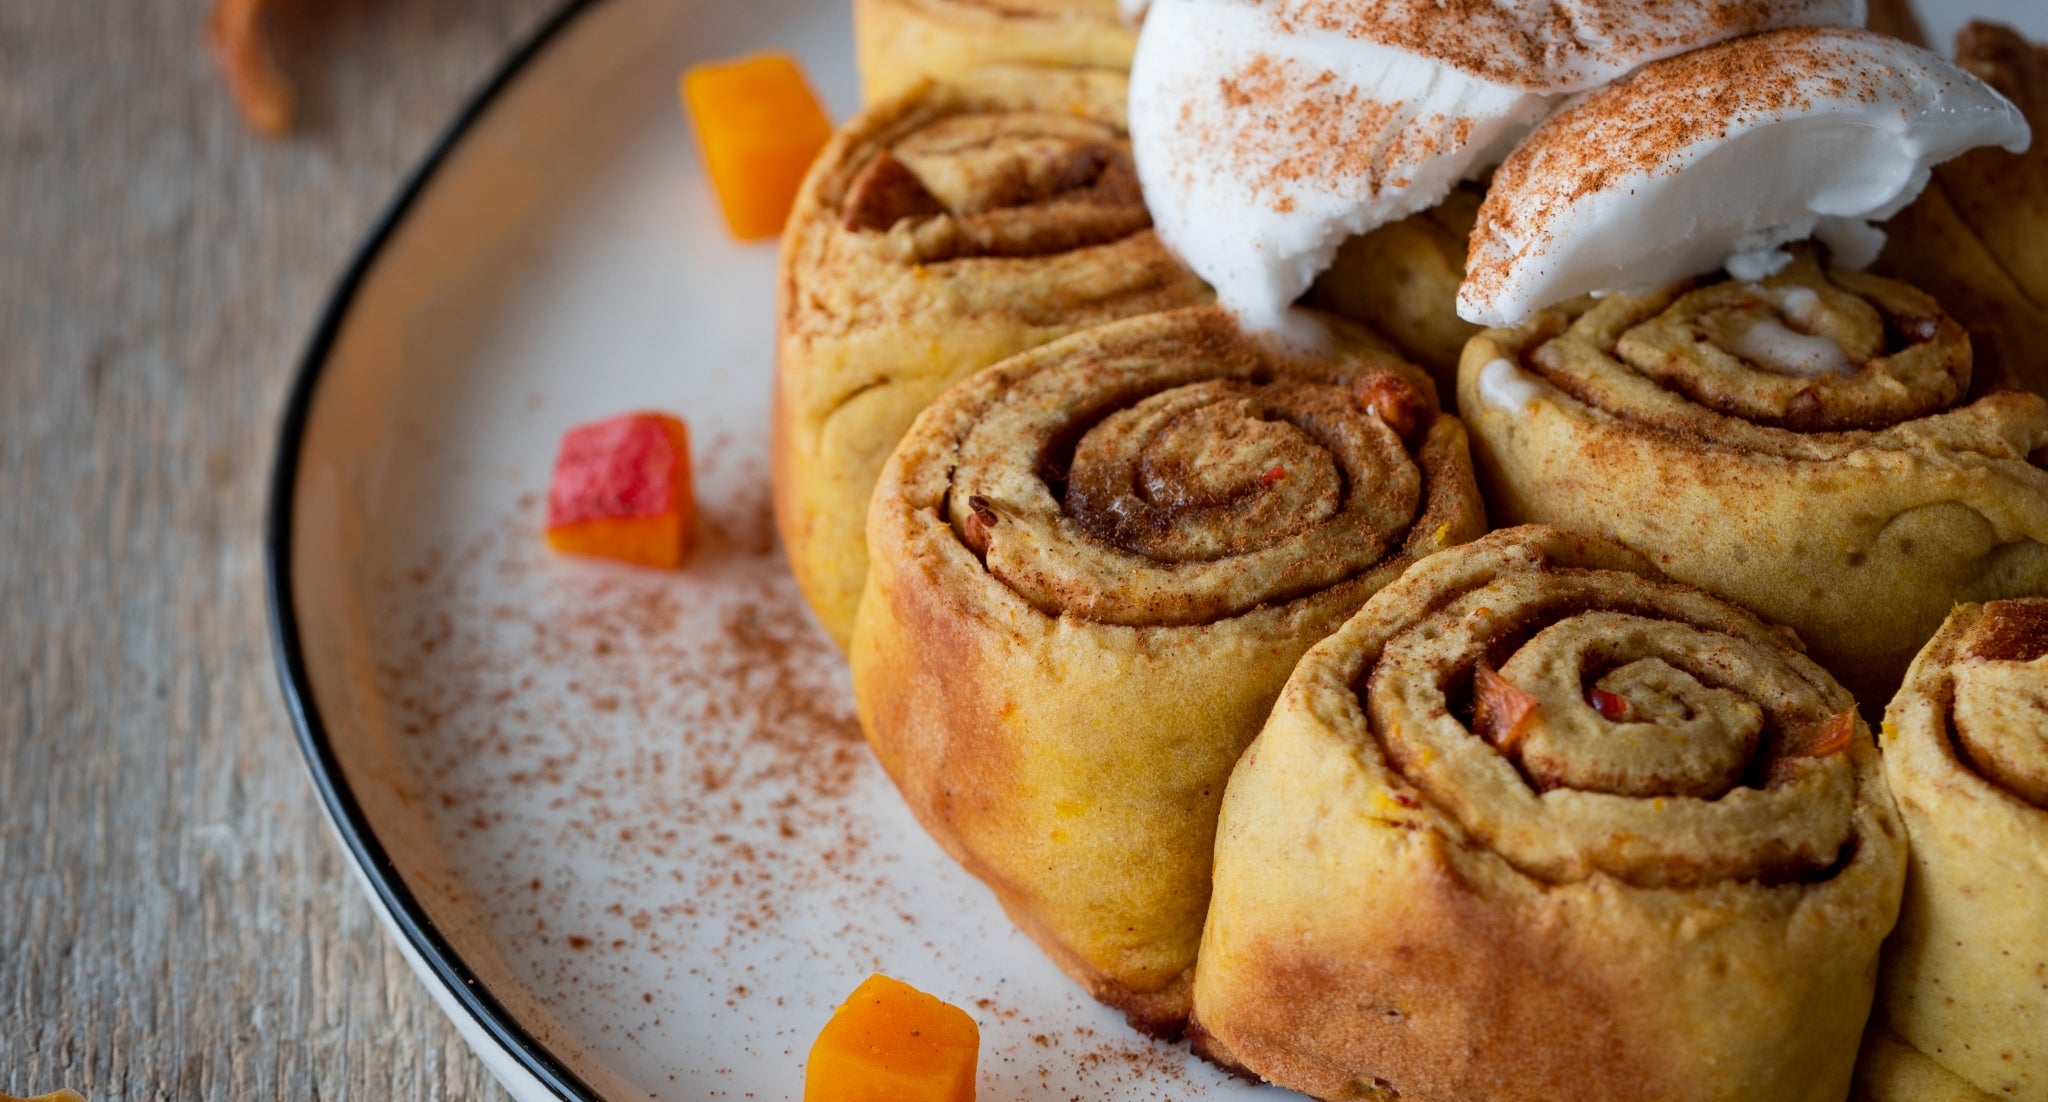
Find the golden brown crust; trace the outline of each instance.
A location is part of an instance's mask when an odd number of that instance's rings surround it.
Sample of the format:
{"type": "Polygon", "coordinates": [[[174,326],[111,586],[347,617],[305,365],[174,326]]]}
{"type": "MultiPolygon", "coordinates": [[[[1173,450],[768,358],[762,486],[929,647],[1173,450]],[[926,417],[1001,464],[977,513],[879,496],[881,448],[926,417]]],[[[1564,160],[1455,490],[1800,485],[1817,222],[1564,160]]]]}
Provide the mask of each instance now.
{"type": "Polygon", "coordinates": [[[1909,0],[1870,0],[1866,22],[1868,29],[1923,47],[1928,45],[1926,33],[1920,24],[1909,0]]]}
{"type": "Polygon", "coordinates": [[[1850,1102],[1995,1102],[1995,1098],[1946,1070],[1898,1036],[1885,1022],[1882,1015],[1875,1015],[1869,1027],[1859,1052],[1850,1102]]]}
{"type": "Polygon", "coordinates": [[[1957,36],[1956,62],[2018,105],[2037,138],[2026,152],[2015,154],[1995,147],[1974,150],[1935,168],[1933,179],[1919,199],[1887,224],[1887,246],[1876,270],[1914,282],[1936,295],[1969,330],[1985,365],[2039,394],[2048,390],[2048,260],[2048,143],[2038,136],[2048,132],[2048,49],[2032,45],[2008,27],[1974,21],[1957,36]]]}
{"type": "Polygon", "coordinates": [[[1250,339],[1213,306],[1102,325],[1016,357],[953,388],[920,417],[879,483],[868,527],[873,559],[851,649],[856,699],[871,745],[920,821],[968,870],[988,883],[1019,926],[1092,993],[1152,1032],[1176,1032],[1188,1009],[1189,975],[1205,907],[1213,815],[1229,770],[1299,656],[1416,557],[1484,530],[1459,424],[1438,413],[1428,379],[1369,336],[1334,321],[1327,348],[1309,354],[1250,339]],[[1080,491],[1126,470],[1130,493],[1080,491]]]}
{"type": "Polygon", "coordinates": [[[2038,1102],[2048,1098],[2048,656],[2048,598],[1960,606],[1922,653],[1885,716],[1885,767],[1913,845],[1901,925],[1886,950],[1880,1000],[1892,1029],[1934,1063],[1996,1097],[2038,1102]]]}
{"type": "Polygon", "coordinates": [[[1353,320],[1386,337],[1402,354],[1428,371],[1447,401],[1455,394],[1457,361],[1464,344],[1480,330],[1456,314],[1456,293],[1463,278],[1466,249],[1483,194],[1482,186],[1467,183],[1455,189],[1438,206],[1349,240],[1338,252],[1331,265],[1305,295],[1304,304],[1353,320]]]}
{"type": "Polygon", "coordinates": [[[2022,289],[1990,250],[1985,240],[1961,217],[1939,177],[1912,204],[1885,224],[1887,246],[1873,270],[1890,278],[1910,280],[1941,302],[1971,336],[1975,373],[1988,379],[2006,378],[2037,393],[2048,394],[2048,369],[2036,350],[2048,347],[2048,314],[2022,289]]]}
{"type": "Polygon", "coordinates": [[[955,78],[991,64],[1026,64],[1128,70],[1136,43],[1136,28],[1122,23],[1116,0],[853,0],[856,57],[865,102],[872,104],[903,92],[923,77],[955,78]]]}
{"type": "Polygon", "coordinates": [[[1425,559],[1305,658],[1232,777],[1218,827],[1214,892],[1197,972],[1194,1015],[1203,1049],[1322,1099],[1840,1099],[1869,1004],[1873,963],[1897,908],[1905,846],[1866,727],[1818,758],[1798,730],[1802,718],[1851,708],[1849,696],[1799,653],[1794,638],[1723,602],[1662,580],[1643,558],[1609,542],[1552,528],[1507,529],[1425,559]],[[1566,786],[1541,793],[1526,775],[1526,752],[1490,746],[1461,686],[1492,665],[1539,702],[1522,747],[1563,735],[1580,768],[1647,769],[1660,780],[1631,796],[1566,786]],[[1668,749],[1742,756],[1741,780],[1710,799],[1676,794],[1668,749]],[[1591,699],[1602,684],[1627,689],[1611,720],[1591,699]],[[1779,863],[1811,839],[1825,849],[1820,862],[1779,863]],[[1571,694],[1549,695],[1560,676],[1571,694]]]}
{"type": "MultiPolygon", "coordinates": [[[[1614,969],[1587,966],[1582,937],[1573,936],[1567,907],[1506,911],[1461,878],[1439,835],[1421,835],[1400,868],[1402,901],[1338,957],[1326,943],[1298,944],[1281,941],[1249,948],[1235,964],[1238,977],[1219,1015],[1238,1046],[1228,1057],[1267,1079],[1322,1099],[1462,1099],[1502,1097],[1599,1100],[1671,1097],[1668,1069],[1642,1056],[1661,1041],[1627,1011],[1645,995],[1643,982],[1614,969]],[[1337,1010],[1339,992],[1354,992],[1353,1005],[1337,1010]],[[1417,936],[1403,937],[1394,918],[1417,936]]],[[[1217,1036],[1202,1025],[1206,1056],[1223,1051],[1217,1036]]]]}
{"type": "Polygon", "coordinates": [[[807,179],[784,237],[778,307],[778,357],[773,435],[776,516],[798,582],[823,623],[843,645],[849,634],[866,566],[863,526],[870,491],[885,459],[924,404],[956,380],[1010,355],[1098,322],[1205,301],[1209,292],[1159,244],[1137,190],[1124,127],[1124,78],[1119,74],[1008,66],[953,83],[929,84],[861,114],[836,134],[807,179]]]}
{"type": "Polygon", "coordinates": [[[1488,330],[1468,345],[1460,371],[1460,406],[1474,433],[1475,458],[1498,521],[1554,523],[1607,535],[1637,548],[1677,579],[1725,595],[1797,629],[1821,662],[1868,702],[1888,698],[1912,656],[1955,601],[2048,591],[2048,401],[1978,377],[1966,338],[1926,295],[1890,280],[1818,267],[1809,256],[1763,284],[1728,282],[1646,296],[1612,296],[1548,312],[1520,330],[1488,330]],[[1775,363],[1817,351],[1836,364],[1775,363]]]}
{"type": "MultiPolygon", "coordinates": [[[[2048,302],[2048,206],[2048,143],[2037,140],[2025,151],[2016,155],[1999,149],[1973,151],[1937,168],[1937,177],[1966,222],[1973,227],[2004,268],[2037,306],[2048,302]]],[[[2048,48],[2030,43],[2009,27],[1974,21],[1957,35],[1956,62],[2017,104],[2036,135],[2048,132],[2048,48]]]]}

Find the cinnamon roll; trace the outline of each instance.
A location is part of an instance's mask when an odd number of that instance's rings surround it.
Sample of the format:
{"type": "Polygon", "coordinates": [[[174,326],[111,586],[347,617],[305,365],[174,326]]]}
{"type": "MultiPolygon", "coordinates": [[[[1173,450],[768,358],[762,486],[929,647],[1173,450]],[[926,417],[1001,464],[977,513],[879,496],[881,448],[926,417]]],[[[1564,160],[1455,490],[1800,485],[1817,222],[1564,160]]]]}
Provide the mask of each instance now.
{"type": "Polygon", "coordinates": [[[1904,873],[1905,836],[1884,785],[1877,752],[1848,692],[1801,653],[1794,636],[1719,598],[1664,580],[1643,557],[1599,537],[1536,526],[1505,530],[1423,560],[1305,657],[1231,778],[1218,825],[1213,896],[1199,955],[1192,1032],[1205,1055],[1326,1100],[1842,1099],[1871,1001],[1879,945],[1895,919],[1904,873]]]}
{"type": "Polygon", "coordinates": [[[1885,950],[1880,1002],[1894,1031],[1932,1061],[1990,1095],[2029,1102],[2048,1100],[2048,599],[2036,598],[1964,606],[1956,611],[1919,657],[1885,716],[1884,767],[1911,841],[1911,863],[1899,926],[1885,950]]]}
{"type": "Polygon", "coordinates": [[[1924,48],[1927,44],[1927,37],[1914,10],[1912,0],[1869,0],[1865,26],[1872,30],[1924,48]]]}
{"type": "Polygon", "coordinates": [[[863,528],[868,499],[883,462],[919,411],[948,385],[1007,356],[1102,321],[1207,301],[1209,291],[1166,252],[1154,235],[1132,171],[1124,122],[1124,76],[1106,72],[1001,66],[954,82],[932,83],[859,115],[831,140],[804,185],[783,241],[773,444],[776,517],[796,578],[820,620],[842,645],[848,639],[866,565],[863,528]]]}
{"type": "Polygon", "coordinates": [[[1879,1014],[1873,1019],[1859,1051],[1851,1096],[1852,1102],[1995,1102],[1996,1096],[1989,1095],[1949,1071],[1897,1036],[1879,1014]]]}
{"type": "Polygon", "coordinates": [[[1125,1010],[1139,1028],[1170,1034],[1183,1021],[1207,893],[1214,816],[1227,775],[1301,654],[1419,556],[1485,530],[1459,423],[1440,413],[1428,378],[1369,335],[1332,318],[1322,349],[1311,352],[1245,335],[1223,309],[1209,306],[1110,323],[1018,356],[955,387],[926,411],[889,461],[868,517],[872,561],[850,655],[858,714],[878,757],[922,823],[957,860],[989,885],[1015,922],[1096,998],[1125,1010]]]}
{"type": "Polygon", "coordinates": [[[989,64],[1021,63],[1128,70],[1136,44],[1136,28],[1122,19],[1117,0],[853,0],[856,60],[865,102],[872,104],[906,91],[922,77],[956,78],[989,64]]]}
{"type": "MultiPolygon", "coordinates": [[[[1888,240],[1876,270],[1910,281],[1935,295],[1970,332],[1980,365],[2011,372],[2023,387],[2048,395],[2048,359],[2040,354],[2048,345],[2048,140],[2038,140],[2022,154],[1994,148],[1975,150],[1936,168],[1926,192],[1886,226],[1888,240]]],[[[2014,102],[2037,135],[2048,134],[2048,48],[2035,46],[2005,26],[1973,21],[1957,36],[1956,63],[2014,102]]]]}
{"type": "Polygon", "coordinates": [[[1644,553],[1670,576],[1730,598],[1798,631],[1819,661],[1866,701],[1887,700],[1917,650],[1956,602],[2048,591],[2048,400],[1976,380],[1968,336],[1926,294],[1889,279],[1821,266],[1810,251],[1761,282],[1729,280],[1653,294],[1584,299],[1543,313],[1521,329],[1488,329],[1467,345],[1459,373],[1460,410],[1473,431],[1475,459],[1496,521],[1551,523],[1610,536],[1644,553]]]}

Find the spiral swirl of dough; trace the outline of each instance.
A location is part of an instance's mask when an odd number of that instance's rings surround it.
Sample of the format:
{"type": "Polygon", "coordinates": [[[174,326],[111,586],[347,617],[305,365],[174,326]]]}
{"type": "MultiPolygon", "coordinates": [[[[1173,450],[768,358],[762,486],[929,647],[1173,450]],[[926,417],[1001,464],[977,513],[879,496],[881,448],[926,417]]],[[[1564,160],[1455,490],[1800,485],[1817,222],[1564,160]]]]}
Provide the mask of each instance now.
{"type": "Polygon", "coordinates": [[[1423,504],[1425,476],[1413,440],[1438,415],[1426,382],[1381,347],[1340,339],[1328,360],[1307,371],[1299,359],[1261,354],[1234,337],[1223,315],[1208,312],[1097,346],[1020,380],[986,405],[959,438],[947,499],[948,513],[965,539],[969,525],[989,572],[1041,610],[1125,625],[1202,623],[1328,588],[1378,567],[1405,539],[1423,504]]]}
{"type": "Polygon", "coordinates": [[[1726,597],[1798,632],[1817,660],[1869,705],[1891,697],[1913,656],[1956,602],[2048,592],[2048,400],[2013,388],[2002,371],[1977,372],[1968,335],[1926,295],[1904,283],[1823,265],[1807,250],[1777,276],[1757,282],[1731,279],[1656,293],[1582,300],[1542,314],[1522,329],[1486,329],[1468,345],[1460,365],[1459,410],[1473,430],[1475,456],[1496,522],[1552,524],[1608,536],[1644,553],[1672,577],[1726,597]]]}
{"type": "Polygon", "coordinates": [[[1316,348],[1249,335],[1220,307],[1200,307],[1105,324],[1017,356],[953,387],[918,419],[884,470],[869,515],[870,566],[850,649],[855,699],[871,746],[919,819],[1071,976],[1148,1031],[1174,1033],[1185,1020],[1208,891],[1216,814],[1227,778],[1301,656],[1421,557],[1485,531],[1460,423],[1439,411],[1429,379],[1370,334],[1332,319],[1316,348]]]}
{"type": "Polygon", "coordinates": [[[1715,432],[1734,434],[1746,444],[1784,450],[1783,435],[1882,429],[1948,410],[1970,389],[1972,359],[1968,336],[1928,296],[1904,284],[1845,270],[1824,270],[1810,251],[1783,272],[1762,282],[1728,280],[1685,291],[1645,296],[1611,296],[1594,305],[1528,358],[1528,366],[1587,404],[1640,424],[1679,429],[1710,421],[1715,432]]]}
{"type": "Polygon", "coordinates": [[[1885,716],[1885,771],[1900,806],[1912,846],[1910,872],[1898,929],[1887,946],[1879,996],[1889,1027],[1932,1062],[1990,1096],[2039,1102],[2048,1095],[2048,887],[2048,598],[2037,597],[1959,606],[1917,659],[1885,716]]]}
{"type": "Polygon", "coordinates": [[[819,156],[786,229],[782,258],[773,448],[776,518],[796,578],[820,621],[842,644],[849,638],[867,563],[864,530],[867,506],[883,464],[919,412],[950,385],[1011,355],[1106,321],[1206,302],[1210,292],[1158,242],[1136,182],[1125,124],[1126,81],[1120,73],[996,65],[950,81],[924,83],[851,119],[819,156]]]}
{"type": "Polygon", "coordinates": [[[1867,1013],[1879,948],[1898,908],[1905,845],[1872,739],[1846,690],[1803,654],[1795,637],[1728,602],[1667,580],[1636,552],[1595,536],[1535,525],[1502,530],[1427,558],[1375,596],[1348,625],[1307,654],[1232,777],[1217,828],[1214,892],[1201,946],[1191,1026],[1198,1052],[1316,1097],[1451,1100],[1843,1098],[1867,1013]]]}
{"type": "Polygon", "coordinates": [[[1779,879],[1816,873],[1833,865],[1853,835],[1858,786],[1844,737],[1825,755],[1810,754],[1830,725],[1849,724],[1854,702],[1825,673],[1754,616],[1705,594],[1646,576],[1632,555],[1610,547],[1553,537],[1506,545],[1506,558],[1461,577],[1450,600],[1442,589],[1387,636],[1364,687],[1363,703],[1391,764],[1471,833],[1524,872],[1550,882],[1580,881],[1598,871],[1643,886],[1690,885],[1732,878],[1779,879]],[[1484,729],[1483,678],[1527,708],[1512,732],[1484,729]]]}

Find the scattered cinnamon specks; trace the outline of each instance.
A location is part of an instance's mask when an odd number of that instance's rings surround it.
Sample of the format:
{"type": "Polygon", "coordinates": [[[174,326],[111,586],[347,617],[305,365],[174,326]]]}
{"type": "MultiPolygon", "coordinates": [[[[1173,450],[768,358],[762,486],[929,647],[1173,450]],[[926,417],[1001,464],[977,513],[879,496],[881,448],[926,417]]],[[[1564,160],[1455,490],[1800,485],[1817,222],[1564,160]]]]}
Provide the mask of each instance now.
{"type": "Polygon", "coordinates": [[[401,802],[378,831],[429,914],[509,1011],[577,1069],[599,1069],[660,1097],[777,1097],[800,1088],[803,1055],[833,1006],[871,971],[889,970],[974,1010],[984,1030],[983,1087],[998,1093],[1137,1100],[1225,1096],[1234,1088],[1179,1048],[1146,1041],[1082,995],[1009,926],[987,892],[949,862],[917,828],[858,735],[842,656],[813,624],[775,547],[764,473],[752,472],[732,501],[705,500],[701,540],[682,573],[647,572],[555,556],[541,544],[538,494],[477,537],[384,570],[364,611],[390,748],[350,754],[351,781],[366,792],[387,784],[401,802]]]}
{"type": "MultiPolygon", "coordinates": [[[[1304,188],[1313,193],[1331,180],[1363,180],[1369,194],[1408,186],[1413,170],[1470,144],[1473,133],[1472,119],[1414,110],[1408,102],[1375,100],[1366,90],[1339,79],[1336,73],[1261,53],[1219,80],[1219,99],[1229,110],[1208,125],[1228,131],[1202,134],[1198,143],[1229,150],[1258,197],[1282,214],[1294,210],[1304,188]],[[1372,140],[1328,141],[1328,134],[1372,135],[1372,140]]],[[[1183,129],[1193,121],[1184,115],[1183,129]]]]}
{"type": "Polygon", "coordinates": [[[1585,87],[1653,59],[1711,42],[1781,26],[1843,20],[1851,8],[1837,0],[1639,0],[1631,4],[1591,3],[1562,0],[1541,4],[1503,4],[1495,0],[1434,0],[1428,3],[1359,3],[1355,0],[1278,0],[1273,7],[1275,25],[1285,32],[1323,31],[1406,50],[1457,70],[1511,87],[1547,92],[1585,87]]]}

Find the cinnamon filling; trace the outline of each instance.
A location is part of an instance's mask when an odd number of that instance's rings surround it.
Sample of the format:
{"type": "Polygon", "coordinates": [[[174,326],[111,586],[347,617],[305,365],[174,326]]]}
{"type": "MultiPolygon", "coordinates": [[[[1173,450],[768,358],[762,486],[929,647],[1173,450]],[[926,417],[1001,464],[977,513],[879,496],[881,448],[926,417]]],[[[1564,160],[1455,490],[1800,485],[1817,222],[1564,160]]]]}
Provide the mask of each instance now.
{"type": "Polygon", "coordinates": [[[1825,875],[1853,842],[1855,717],[1845,693],[1822,690],[1813,671],[1768,634],[1712,599],[1630,574],[1548,567],[1502,575],[1456,596],[1388,641],[1361,688],[1362,703],[1394,767],[1517,867],[1556,883],[1599,870],[1643,886],[1690,886],[1728,878],[1790,881],[1825,875]],[[1466,748],[1482,741],[1493,761],[1466,748]]]}
{"type": "Polygon", "coordinates": [[[846,230],[885,232],[904,219],[925,219],[945,213],[945,208],[916,175],[890,152],[884,149],[856,177],[844,202],[842,224],[846,230]]]}
{"type": "Polygon", "coordinates": [[[1611,296],[1589,309],[1560,336],[1535,348],[1529,364],[1574,398],[1621,415],[1652,421],[1684,419],[1631,397],[1626,375],[1640,376],[1690,404],[1721,415],[1800,434],[1883,429],[1948,410],[1967,397],[1973,376],[1969,337],[1925,295],[1904,285],[1853,272],[1824,271],[1812,250],[1801,250],[1786,272],[1760,283],[1730,280],[1667,295],[1611,296]]]}
{"type": "Polygon", "coordinates": [[[1342,509],[1356,479],[1388,462],[1404,462],[1399,444],[1365,425],[1369,415],[1344,387],[1281,380],[1264,386],[1226,381],[1197,385],[1112,416],[1078,443],[1069,479],[1066,509],[1080,526],[1101,541],[1159,561],[1213,560],[1242,553],[1318,526],[1342,509]]]}
{"type": "Polygon", "coordinates": [[[1185,318],[1178,332],[1065,353],[1059,365],[1020,378],[978,414],[954,445],[944,514],[963,542],[1007,589],[1044,612],[1104,623],[1151,626],[1205,623],[1319,594],[1383,566],[1401,552],[1421,516],[1439,507],[1448,488],[1429,469],[1443,462],[1426,438],[1412,450],[1390,423],[1435,424],[1439,415],[1419,379],[1375,383],[1374,376],[1400,374],[1376,362],[1382,353],[1340,344],[1327,358],[1297,361],[1244,339],[1229,315],[1215,311],[1185,318]]]}
{"type": "Polygon", "coordinates": [[[1970,658],[2006,662],[2030,662],[2048,655],[2048,599],[2016,599],[1987,602],[1983,608],[1983,615],[1972,628],[1963,650],[1970,658]]]}
{"type": "Polygon", "coordinates": [[[1959,658],[1951,669],[1952,695],[1950,710],[1952,744],[1959,760],[1987,782],[2033,806],[2048,810],[2048,598],[1989,602],[1960,642],[1959,658]]]}
{"type": "Polygon", "coordinates": [[[1005,115],[964,115],[938,120],[881,152],[855,178],[842,203],[842,226],[851,232],[905,232],[910,263],[933,263],[972,258],[1030,258],[1112,243],[1151,226],[1125,135],[1103,124],[1062,116],[1016,113],[1005,115]]]}

